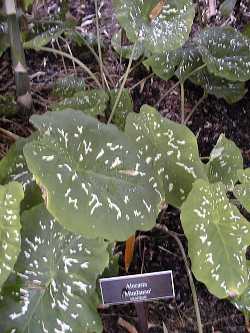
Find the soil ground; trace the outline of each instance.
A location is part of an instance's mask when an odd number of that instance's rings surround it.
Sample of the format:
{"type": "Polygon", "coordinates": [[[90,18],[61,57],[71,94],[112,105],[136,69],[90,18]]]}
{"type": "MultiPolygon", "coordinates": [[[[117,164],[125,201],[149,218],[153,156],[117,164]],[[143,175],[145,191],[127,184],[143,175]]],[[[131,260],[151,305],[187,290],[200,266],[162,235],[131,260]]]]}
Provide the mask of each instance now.
{"type": "MultiPolygon", "coordinates": [[[[174,239],[155,228],[150,232],[137,234],[135,255],[129,273],[152,272],[163,270],[173,270],[176,297],[172,300],[162,300],[149,303],[149,315],[150,333],[157,332],[162,332],[162,321],[170,333],[186,333],[197,332],[195,314],[192,296],[182,256],[174,239]]],[[[187,124],[197,137],[201,156],[208,157],[221,132],[234,141],[242,151],[245,165],[250,167],[250,85],[248,82],[248,93],[240,102],[230,106],[223,101],[210,96],[200,105],[187,124]]],[[[51,89],[56,78],[70,73],[74,71],[71,61],[65,60],[67,73],[61,59],[48,54],[29,52],[27,56],[27,63],[32,81],[32,93],[34,100],[35,113],[43,113],[53,101],[50,96],[51,89]]],[[[245,333],[244,318],[228,300],[220,300],[210,294],[204,285],[195,281],[204,332],[245,333]]],[[[118,27],[112,8],[111,0],[104,0],[100,9],[101,15],[100,24],[104,47],[103,52],[104,65],[109,74],[111,87],[116,86],[126,67],[126,61],[120,62],[120,57],[111,49],[110,38],[118,27]]],[[[166,82],[154,76],[130,91],[134,102],[134,111],[138,112],[142,104],[154,105],[159,99],[175,82],[171,80],[166,82]]],[[[122,318],[136,327],[137,323],[137,318],[134,305],[111,306],[100,311],[103,321],[105,333],[116,333],[129,332],[118,325],[118,319],[122,318]]],[[[94,11],[94,1],[80,1],[71,1],[71,12],[82,24],[82,31],[95,36],[95,26],[93,18],[94,11]],[[83,19],[90,15],[89,24],[83,19]]],[[[162,116],[175,121],[180,121],[180,94],[177,87],[162,102],[159,107],[162,116]]],[[[11,68],[10,55],[7,51],[0,60],[0,94],[13,93],[15,88],[11,68]]],[[[20,136],[28,136],[33,130],[28,121],[28,116],[16,116],[10,119],[4,118],[0,119],[0,127],[20,136]]],[[[178,210],[168,206],[160,215],[157,223],[165,224],[171,230],[183,234],[180,222],[178,210]]],[[[240,29],[249,18],[250,4],[246,1],[237,1],[234,25],[240,29]]],[[[186,86],[186,98],[185,102],[187,115],[202,95],[202,90],[188,82],[186,86]]],[[[130,88],[149,74],[142,65],[130,74],[126,86],[130,88]]],[[[99,71],[97,64],[93,64],[93,58],[84,50],[74,49],[74,54],[81,59],[95,72],[99,71]]],[[[0,158],[4,156],[13,142],[12,138],[0,133],[0,158]]],[[[120,275],[125,274],[122,256],[124,245],[120,243],[117,247],[117,253],[121,254],[120,267],[120,275]]],[[[180,236],[187,253],[187,243],[185,237],[180,236]]],[[[81,70],[77,70],[79,76],[87,77],[81,70]]],[[[57,1],[49,1],[53,4],[57,1]]]]}

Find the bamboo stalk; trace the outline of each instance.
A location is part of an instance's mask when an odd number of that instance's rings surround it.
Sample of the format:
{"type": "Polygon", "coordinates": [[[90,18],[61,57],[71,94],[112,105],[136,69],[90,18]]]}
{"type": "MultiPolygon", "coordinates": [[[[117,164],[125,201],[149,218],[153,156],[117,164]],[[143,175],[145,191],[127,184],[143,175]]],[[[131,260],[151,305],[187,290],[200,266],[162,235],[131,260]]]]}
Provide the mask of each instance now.
{"type": "Polygon", "coordinates": [[[5,0],[5,10],[7,17],[8,26],[8,30],[11,48],[12,63],[14,74],[16,86],[16,92],[17,102],[19,109],[23,111],[27,111],[31,109],[32,105],[32,99],[30,91],[30,82],[28,74],[26,65],[25,56],[22,44],[19,24],[16,11],[16,7],[15,0],[5,0]]]}

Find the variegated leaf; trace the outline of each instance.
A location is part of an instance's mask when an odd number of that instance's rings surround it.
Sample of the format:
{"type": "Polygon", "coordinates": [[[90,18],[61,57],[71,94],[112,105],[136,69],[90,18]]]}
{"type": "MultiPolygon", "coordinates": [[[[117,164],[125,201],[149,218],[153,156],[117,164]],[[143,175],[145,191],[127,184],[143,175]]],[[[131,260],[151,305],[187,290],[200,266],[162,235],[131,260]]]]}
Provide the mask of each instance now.
{"type": "Polygon", "coordinates": [[[234,194],[243,206],[250,212],[250,168],[243,170],[239,170],[238,173],[239,180],[241,184],[235,186],[234,190],[234,194]]]}
{"type": "Polygon", "coordinates": [[[167,81],[168,80],[174,75],[176,67],[180,62],[181,58],[181,49],[176,50],[163,53],[165,54],[153,55],[143,62],[143,63],[147,68],[151,67],[153,72],[162,79],[167,81]]]}
{"type": "Polygon", "coordinates": [[[163,52],[176,49],[183,45],[188,38],[195,14],[194,6],[191,0],[166,0],[159,13],[152,18],[152,11],[158,4],[160,0],[150,0],[146,1],[136,0],[113,0],[113,3],[117,18],[121,26],[125,29],[128,39],[133,43],[138,42],[143,43],[145,48],[150,52],[159,54],[163,52]]]}
{"type": "Polygon", "coordinates": [[[194,183],[193,188],[184,204],[182,205],[181,218],[182,225],[189,244],[188,249],[189,254],[192,264],[192,270],[196,278],[205,284],[210,292],[219,298],[234,297],[241,294],[246,288],[248,283],[246,261],[246,250],[248,245],[250,245],[250,224],[229,201],[226,194],[226,188],[222,183],[210,184],[203,180],[199,179],[194,183]]]}
{"type": "Polygon", "coordinates": [[[56,81],[55,86],[53,92],[54,95],[60,97],[72,97],[75,93],[84,91],[85,89],[85,84],[84,79],[74,75],[73,76],[71,75],[72,76],[67,76],[59,79],[56,81]]]}
{"type": "Polygon", "coordinates": [[[153,227],[159,208],[159,199],[149,181],[153,172],[151,166],[148,166],[138,152],[133,142],[113,125],[105,125],[79,111],[68,110],[61,112],[51,112],[41,116],[33,116],[31,120],[41,133],[41,137],[36,141],[25,146],[24,151],[28,166],[38,182],[43,188],[47,195],[47,205],[48,209],[62,225],[71,231],[80,233],[87,237],[93,238],[100,236],[110,240],[125,240],[138,229],[147,230],[153,227]]]}
{"type": "Polygon", "coordinates": [[[228,188],[232,190],[234,186],[238,179],[238,175],[237,174],[238,170],[243,169],[243,160],[241,152],[234,142],[228,139],[222,134],[219,138],[216,145],[213,149],[210,155],[210,159],[207,165],[208,174],[208,178],[211,183],[221,182],[225,184],[228,188]]]}
{"type": "Polygon", "coordinates": [[[250,40],[239,32],[230,27],[211,27],[204,30],[194,39],[202,55],[203,60],[207,65],[209,72],[215,75],[231,81],[246,81],[250,79],[250,40]]]}
{"type": "Polygon", "coordinates": [[[57,39],[59,37],[64,33],[65,29],[65,27],[63,26],[52,26],[50,29],[45,32],[44,32],[30,40],[24,43],[23,42],[23,47],[27,49],[33,49],[38,50],[42,47],[47,45],[48,44],[53,40],[57,39]]]}
{"type": "Polygon", "coordinates": [[[20,203],[22,200],[24,195],[23,192],[22,185],[16,182],[12,182],[3,186],[0,185],[0,288],[12,271],[18,255],[20,251],[21,242],[20,235],[20,229],[21,229],[19,212],[20,210],[20,203]]]}
{"type": "Polygon", "coordinates": [[[216,96],[217,98],[221,98],[225,99],[227,103],[232,104],[237,102],[244,97],[247,91],[246,87],[244,82],[234,82],[214,75],[208,72],[207,68],[203,68],[194,74],[189,78],[194,84],[199,85],[204,89],[206,93],[216,96]]]}
{"type": "Polygon", "coordinates": [[[39,205],[26,212],[22,215],[22,243],[21,252],[15,267],[15,273],[5,282],[0,299],[0,332],[21,332],[25,333],[32,332],[42,333],[49,332],[102,332],[102,324],[96,309],[98,302],[95,290],[97,277],[104,269],[108,262],[107,243],[100,239],[88,240],[76,234],[72,234],[59,225],[47,211],[43,205],[39,205]]]}
{"type": "Polygon", "coordinates": [[[249,318],[250,314],[250,262],[248,259],[247,263],[248,275],[248,283],[247,287],[243,293],[238,297],[232,300],[231,302],[235,305],[237,309],[243,313],[244,313],[245,316],[249,318]]]}
{"type": "Polygon", "coordinates": [[[26,139],[20,138],[12,145],[7,154],[0,162],[0,184],[6,184],[12,181],[16,181],[22,184],[24,191],[24,198],[21,204],[21,210],[28,209],[42,201],[42,197],[41,192],[39,188],[36,184],[33,176],[30,172],[27,167],[26,161],[23,154],[23,148],[25,144],[31,141],[36,137],[33,135],[26,139]]]}
{"type": "Polygon", "coordinates": [[[87,114],[95,117],[98,115],[104,114],[106,108],[109,100],[109,96],[104,90],[100,89],[94,89],[92,90],[79,92],[75,93],[72,97],[66,98],[59,102],[55,104],[52,110],[55,111],[63,111],[66,109],[78,110],[82,111],[87,114]]]}
{"type": "Polygon", "coordinates": [[[187,127],[166,119],[162,118],[160,114],[152,107],[146,105],[141,108],[140,114],[131,113],[128,117],[125,132],[134,140],[138,147],[138,151],[140,155],[148,165],[151,165],[155,172],[154,178],[151,179],[152,184],[163,196],[166,201],[173,206],[180,207],[185,200],[192,187],[193,182],[199,178],[207,179],[204,167],[199,158],[197,142],[196,137],[187,127]]]}

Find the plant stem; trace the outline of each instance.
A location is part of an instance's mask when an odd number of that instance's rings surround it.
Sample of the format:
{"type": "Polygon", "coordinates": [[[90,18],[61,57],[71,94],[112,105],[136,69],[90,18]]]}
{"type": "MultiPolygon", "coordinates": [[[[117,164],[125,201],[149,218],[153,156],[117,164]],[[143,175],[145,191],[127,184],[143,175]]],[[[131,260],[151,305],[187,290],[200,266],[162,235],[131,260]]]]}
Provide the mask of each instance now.
{"type": "Polygon", "coordinates": [[[167,95],[177,87],[180,83],[180,81],[176,82],[170,89],[168,89],[166,93],[161,97],[160,98],[156,103],[154,106],[156,107],[159,106],[159,105],[163,99],[165,99],[167,95]]]}
{"type": "MultiPolygon", "coordinates": [[[[81,34],[80,32],[76,31],[75,30],[75,34],[80,38],[90,51],[92,53],[99,65],[100,67],[100,61],[99,57],[94,49],[81,34]]],[[[105,82],[108,89],[109,91],[110,89],[110,88],[106,78],[107,77],[113,85],[113,83],[112,79],[109,75],[105,69],[105,67],[103,67],[104,77],[105,82]]]]}
{"type": "Polygon", "coordinates": [[[185,96],[184,83],[182,83],[180,84],[181,96],[181,124],[184,124],[185,116],[185,96]]]}
{"type": "Polygon", "coordinates": [[[123,90],[127,80],[129,74],[133,59],[135,48],[135,44],[134,44],[130,57],[129,61],[124,77],[121,85],[117,96],[113,107],[109,118],[107,123],[110,124],[114,115],[118,104],[123,90]]]}
{"type": "Polygon", "coordinates": [[[154,75],[154,73],[152,73],[150,74],[141,80],[136,83],[131,87],[128,89],[131,91],[134,89],[139,85],[144,82],[147,82],[145,81],[153,77],[154,75]]]}
{"type": "Polygon", "coordinates": [[[30,91],[30,81],[27,70],[24,51],[21,39],[20,29],[18,20],[16,10],[15,0],[5,0],[5,10],[7,17],[8,27],[8,31],[10,42],[11,49],[12,63],[15,78],[16,88],[17,103],[19,108],[24,111],[30,110],[32,106],[32,99],[30,91]]]}
{"type": "Polygon", "coordinates": [[[203,95],[198,101],[189,114],[186,118],[184,122],[185,126],[189,120],[197,109],[202,102],[206,99],[207,95],[204,91],[203,95]]]}
{"type": "Polygon", "coordinates": [[[177,233],[174,232],[169,230],[168,229],[165,225],[161,224],[157,225],[156,224],[157,229],[163,231],[171,236],[175,240],[178,245],[182,255],[187,273],[191,290],[194,304],[197,322],[198,331],[199,333],[203,333],[200,312],[199,308],[198,299],[193,279],[192,275],[184,248],[181,241],[180,240],[177,233]]]}
{"type": "Polygon", "coordinates": [[[57,54],[69,59],[73,61],[80,66],[83,70],[89,74],[89,75],[95,82],[99,88],[102,88],[102,86],[97,78],[91,70],[83,63],[78,59],[71,55],[62,51],[57,50],[52,48],[46,47],[40,47],[39,50],[42,51],[57,54]]]}
{"type": "Polygon", "coordinates": [[[98,11],[98,7],[97,0],[94,0],[95,4],[96,23],[97,39],[98,49],[99,59],[100,73],[101,71],[102,86],[104,89],[104,73],[103,69],[102,54],[100,40],[100,33],[99,24],[98,11]]]}
{"type": "Polygon", "coordinates": [[[178,245],[182,255],[187,273],[191,290],[194,304],[196,315],[198,331],[199,333],[203,333],[202,325],[201,320],[200,312],[199,308],[198,299],[192,275],[186,255],[185,251],[181,242],[177,235],[173,232],[167,229],[166,232],[172,237],[173,237],[178,245]]]}

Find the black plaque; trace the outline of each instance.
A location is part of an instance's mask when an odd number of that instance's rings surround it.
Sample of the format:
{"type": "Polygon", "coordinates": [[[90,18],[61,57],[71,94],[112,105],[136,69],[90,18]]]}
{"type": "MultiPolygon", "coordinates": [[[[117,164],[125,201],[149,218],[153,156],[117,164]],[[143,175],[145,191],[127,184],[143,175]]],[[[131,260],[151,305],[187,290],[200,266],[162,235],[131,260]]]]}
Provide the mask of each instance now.
{"type": "Polygon", "coordinates": [[[100,279],[100,285],[102,297],[103,304],[121,304],[133,302],[143,302],[145,301],[163,298],[174,298],[174,287],[173,282],[172,271],[162,271],[151,273],[141,274],[124,276],[107,278],[100,279]]]}

